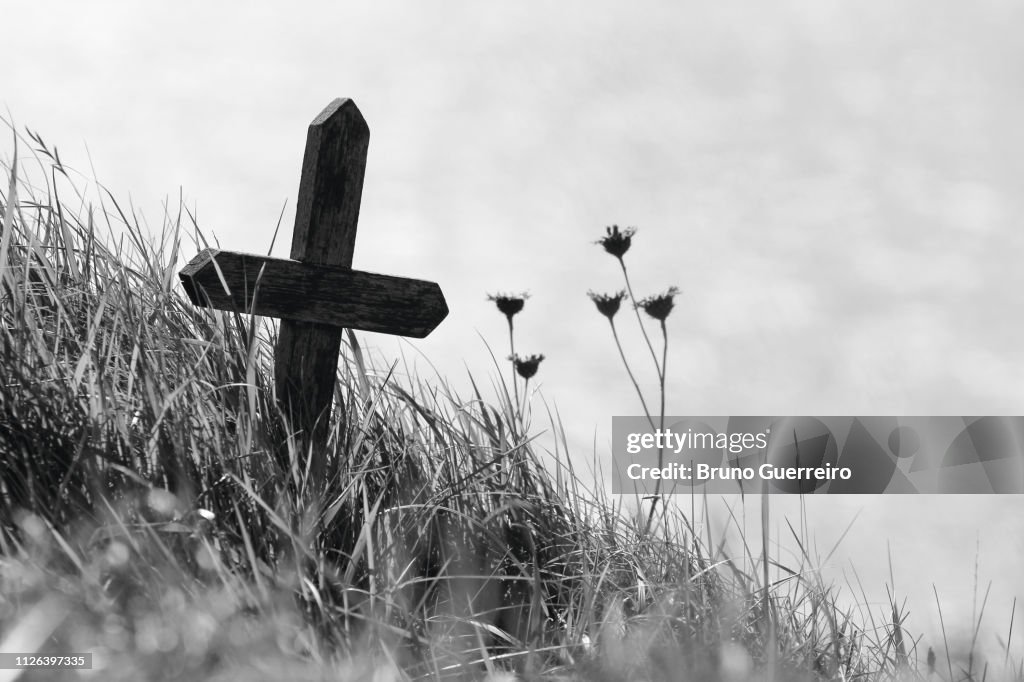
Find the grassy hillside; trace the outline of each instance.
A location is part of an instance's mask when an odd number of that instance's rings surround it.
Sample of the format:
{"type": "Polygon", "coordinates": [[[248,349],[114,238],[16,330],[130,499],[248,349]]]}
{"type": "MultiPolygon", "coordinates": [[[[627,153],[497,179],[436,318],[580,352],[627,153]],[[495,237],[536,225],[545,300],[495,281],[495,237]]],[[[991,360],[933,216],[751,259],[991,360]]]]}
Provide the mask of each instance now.
{"type": "MultiPolygon", "coordinates": [[[[786,567],[766,555],[725,557],[680,513],[664,508],[656,523],[623,512],[617,501],[584,487],[565,452],[540,452],[503,379],[469,380],[462,394],[441,379],[420,379],[401,364],[372,363],[351,335],[346,335],[323,476],[311,477],[272,393],[274,326],[245,314],[196,309],[177,285],[180,261],[206,244],[185,207],[167,207],[160,230],[149,231],[125,205],[68,169],[40,138],[28,132],[5,167],[0,216],[0,652],[95,653],[92,679],[271,680],[473,680],[882,679],[980,679],[997,674],[972,661],[930,664],[895,606],[880,622],[858,623],[835,606],[835,588],[820,584],[810,564],[786,567]]],[[[21,679],[80,679],[79,672],[34,671],[21,679]]],[[[999,675],[1024,680],[1011,658],[999,675]]]]}

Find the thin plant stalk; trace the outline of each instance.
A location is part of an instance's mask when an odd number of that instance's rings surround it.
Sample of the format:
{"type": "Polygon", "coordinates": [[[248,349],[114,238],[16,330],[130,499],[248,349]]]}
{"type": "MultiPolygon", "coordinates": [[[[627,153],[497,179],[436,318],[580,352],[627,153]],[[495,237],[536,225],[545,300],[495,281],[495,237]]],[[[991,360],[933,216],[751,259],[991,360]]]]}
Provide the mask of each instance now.
{"type": "MultiPolygon", "coordinates": [[[[667,363],[667,328],[664,319],[660,319],[660,324],[663,337],[663,352],[661,364],[658,368],[660,399],[659,422],[659,430],[664,431],[666,389],[665,388],[666,376],[665,368],[667,363]]],[[[654,494],[646,525],[646,531],[650,529],[661,493],[661,478],[656,480],[654,494]]],[[[659,447],[658,458],[658,469],[663,468],[664,452],[664,445],[659,447]]]]}
{"type": "Polygon", "coordinates": [[[509,330],[510,348],[510,354],[511,375],[514,392],[515,407],[514,414],[519,414],[520,408],[520,403],[518,395],[518,389],[516,376],[514,343],[513,322],[512,316],[508,314],[507,318],[509,330]]]}
{"type": "MultiPolygon", "coordinates": [[[[648,347],[659,379],[660,402],[659,421],[659,429],[664,430],[665,402],[665,366],[667,359],[667,333],[664,320],[660,320],[664,340],[662,361],[659,363],[655,350],[643,324],[624,260],[621,256],[617,256],[624,278],[627,290],[643,336],[648,347]]],[[[645,529],[649,532],[661,493],[661,478],[656,481],[654,494],[645,529]]],[[[664,454],[664,447],[659,447],[658,462],[659,469],[663,466],[664,454]]],[[[649,412],[641,394],[641,401],[647,414],[649,421],[651,421],[649,412]]],[[[631,380],[633,377],[630,371],[631,380]]]]}
{"type": "Polygon", "coordinates": [[[656,354],[651,341],[642,322],[636,300],[632,290],[630,280],[628,276],[628,272],[622,257],[618,257],[619,262],[625,279],[627,290],[637,318],[638,323],[646,343],[649,349],[657,371],[661,374],[661,370],[659,366],[656,354]]]}
{"type": "Polygon", "coordinates": [[[647,405],[643,394],[627,360],[615,327],[613,319],[609,317],[609,320],[616,345],[626,370],[637,393],[652,429],[654,427],[654,422],[649,409],[647,405]]]}
{"type": "MultiPolygon", "coordinates": [[[[526,378],[524,381],[524,393],[523,398],[522,409],[519,415],[520,422],[524,422],[525,418],[524,411],[525,413],[528,406],[529,387],[529,383],[530,379],[526,378]]],[[[527,429],[524,423],[524,431],[527,429]]]]}

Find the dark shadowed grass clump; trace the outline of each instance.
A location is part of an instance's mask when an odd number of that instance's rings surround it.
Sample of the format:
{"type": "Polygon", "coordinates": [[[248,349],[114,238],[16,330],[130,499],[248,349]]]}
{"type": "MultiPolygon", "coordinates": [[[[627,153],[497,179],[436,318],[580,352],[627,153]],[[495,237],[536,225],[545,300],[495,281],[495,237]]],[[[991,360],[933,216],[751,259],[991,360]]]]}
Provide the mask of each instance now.
{"type": "MultiPolygon", "coordinates": [[[[440,381],[373,366],[350,334],[336,388],[345,411],[332,422],[323,475],[312,478],[273,397],[273,325],[242,312],[222,313],[194,308],[179,292],[176,274],[182,258],[204,244],[187,209],[167,210],[161,235],[152,241],[138,218],[107,193],[80,194],[83,183],[37,136],[28,135],[6,168],[0,213],[0,650],[59,654],[93,652],[94,679],[299,680],[526,679],[530,680],[871,679],[919,675],[909,634],[895,654],[894,636],[853,622],[806,565],[787,570],[786,578],[769,584],[757,557],[730,558],[701,538],[684,515],[665,512],[657,534],[599,492],[587,491],[564,452],[543,453],[528,439],[512,405],[489,405],[473,381],[467,397],[440,381]]],[[[79,679],[79,673],[47,671],[23,679],[79,679]]]]}

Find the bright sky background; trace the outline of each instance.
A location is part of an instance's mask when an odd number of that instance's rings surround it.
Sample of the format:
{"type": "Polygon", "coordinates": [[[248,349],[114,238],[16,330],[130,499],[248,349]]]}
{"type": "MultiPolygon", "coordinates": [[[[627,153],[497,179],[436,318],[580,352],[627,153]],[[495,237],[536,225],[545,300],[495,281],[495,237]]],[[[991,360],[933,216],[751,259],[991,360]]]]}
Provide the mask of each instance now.
{"type": "MultiPolygon", "coordinates": [[[[88,173],[87,144],[99,179],[159,228],[166,196],[175,204],[180,187],[203,228],[229,250],[266,251],[285,200],[284,227],[274,254],[286,257],[306,126],[334,96],[353,97],[370,125],[371,139],[354,265],[360,269],[434,280],[444,289],[452,314],[428,340],[414,343],[455,389],[468,394],[466,368],[487,385],[496,372],[481,335],[501,358],[507,353],[504,319],[486,299],[488,292],[527,290],[533,295],[517,322],[517,350],[547,354],[538,376],[545,399],[558,406],[579,462],[607,461],[612,416],[640,411],[606,325],[584,294],[622,286],[615,261],[593,243],[612,222],[640,229],[628,257],[638,295],[683,288],[669,323],[669,414],[1019,414],[1024,397],[1024,326],[1021,321],[1024,184],[1023,4],[1008,1],[806,2],[519,2],[513,3],[339,2],[33,2],[5,7],[0,100],[19,126],[27,125],[58,146],[66,163],[88,173]]],[[[912,557],[937,544],[929,564],[955,586],[971,579],[975,533],[981,533],[981,575],[1004,580],[1024,562],[1024,547],[983,520],[1020,509],[1015,497],[985,502],[942,497],[941,503],[877,499],[860,522],[869,567],[887,575],[878,527],[887,526],[898,544],[918,539],[912,557]],[[902,526],[885,521],[891,513],[919,521],[902,526]],[[952,553],[950,535],[972,542],[952,553]]],[[[867,499],[819,507],[832,540],[867,499]]],[[[649,391],[656,386],[635,326],[623,325],[625,340],[649,391]]],[[[388,337],[363,335],[387,360],[398,357],[399,345],[388,337]]],[[[1024,583],[1002,584],[1000,632],[1008,620],[1008,595],[1024,595],[1024,583]]]]}

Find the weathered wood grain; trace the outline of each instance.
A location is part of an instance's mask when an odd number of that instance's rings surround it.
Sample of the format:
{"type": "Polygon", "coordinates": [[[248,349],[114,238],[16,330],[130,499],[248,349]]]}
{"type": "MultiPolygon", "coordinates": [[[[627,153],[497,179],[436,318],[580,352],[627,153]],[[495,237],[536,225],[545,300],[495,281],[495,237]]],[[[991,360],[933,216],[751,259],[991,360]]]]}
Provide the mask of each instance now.
{"type": "Polygon", "coordinates": [[[447,315],[448,309],[440,287],[433,282],[365,272],[332,266],[314,265],[291,260],[207,249],[195,257],[179,274],[186,292],[195,305],[305,322],[317,322],[338,327],[420,338],[427,336],[447,315]]]}

